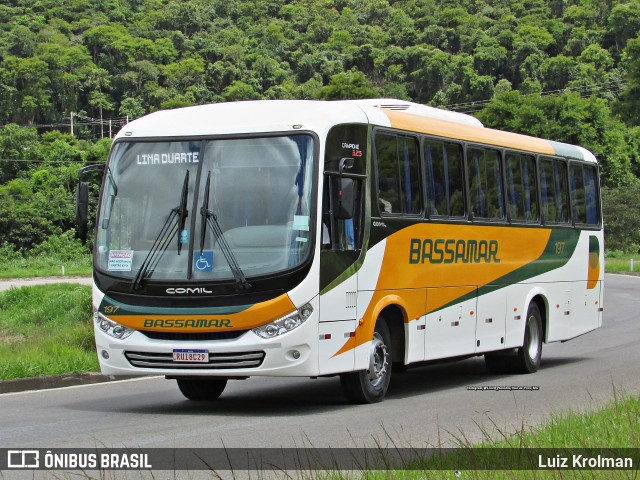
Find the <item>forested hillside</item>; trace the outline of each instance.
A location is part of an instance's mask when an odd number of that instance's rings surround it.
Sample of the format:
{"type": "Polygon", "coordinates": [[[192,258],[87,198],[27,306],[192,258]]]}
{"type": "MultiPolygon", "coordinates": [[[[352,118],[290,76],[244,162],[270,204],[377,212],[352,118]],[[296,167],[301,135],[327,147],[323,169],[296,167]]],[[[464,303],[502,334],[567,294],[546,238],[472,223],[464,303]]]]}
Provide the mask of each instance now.
{"type": "Polygon", "coordinates": [[[71,111],[80,119],[131,119],[154,110],[202,103],[264,98],[291,98],[328,99],[382,96],[400,98],[477,114],[486,125],[583,145],[601,159],[603,185],[614,187],[638,183],[640,168],[640,0],[68,0],[3,0],[0,5],[0,151],[0,244],[8,242],[4,249],[33,247],[49,235],[60,235],[74,225],[71,216],[75,170],[84,162],[104,158],[109,139],[93,143],[106,133],[78,122],[73,137],[68,134],[71,111]]]}

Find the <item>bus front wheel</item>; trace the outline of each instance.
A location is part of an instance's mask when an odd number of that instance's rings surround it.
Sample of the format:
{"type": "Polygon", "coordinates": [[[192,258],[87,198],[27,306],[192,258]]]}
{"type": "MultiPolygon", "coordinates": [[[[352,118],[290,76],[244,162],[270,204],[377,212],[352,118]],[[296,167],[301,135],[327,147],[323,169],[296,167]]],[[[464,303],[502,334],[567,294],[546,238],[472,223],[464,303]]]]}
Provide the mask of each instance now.
{"type": "Polygon", "coordinates": [[[226,387],[227,379],[215,379],[205,378],[201,379],[187,378],[177,378],[176,381],[181,392],[187,399],[197,401],[209,401],[218,399],[226,387]]]}
{"type": "Polygon", "coordinates": [[[369,366],[367,370],[345,373],[340,375],[341,385],[346,396],[352,403],[374,403],[382,401],[386,394],[390,381],[392,364],[391,335],[388,327],[384,319],[380,317],[376,324],[372,340],[369,361],[369,366]]]}

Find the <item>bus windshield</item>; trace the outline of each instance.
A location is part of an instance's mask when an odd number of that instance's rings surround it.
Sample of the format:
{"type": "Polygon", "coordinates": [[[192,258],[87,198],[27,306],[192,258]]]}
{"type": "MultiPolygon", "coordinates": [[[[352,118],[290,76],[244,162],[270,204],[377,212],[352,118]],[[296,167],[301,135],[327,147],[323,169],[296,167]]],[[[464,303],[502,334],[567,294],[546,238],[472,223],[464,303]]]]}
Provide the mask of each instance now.
{"type": "Polygon", "coordinates": [[[247,285],[245,278],[268,275],[296,267],[308,259],[314,234],[310,208],[313,185],[314,142],[311,136],[302,134],[288,136],[206,140],[142,142],[126,141],[115,144],[109,162],[109,174],[104,183],[97,225],[96,266],[111,275],[131,280],[135,287],[147,280],[240,281],[247,285]]]}

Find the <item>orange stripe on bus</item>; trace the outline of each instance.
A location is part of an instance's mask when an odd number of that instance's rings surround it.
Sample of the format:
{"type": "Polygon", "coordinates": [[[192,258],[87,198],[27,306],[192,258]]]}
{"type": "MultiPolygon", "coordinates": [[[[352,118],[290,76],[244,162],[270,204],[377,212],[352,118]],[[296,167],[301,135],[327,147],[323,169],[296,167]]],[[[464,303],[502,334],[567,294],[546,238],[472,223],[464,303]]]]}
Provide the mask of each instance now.
{"type": "Polygon", "coordinates": [[[442,120],[420,117],[402,112],[383,110],[389,119],[393,128],[412,132],[416,132],[454,139],[534,152],[551,155],[557,154],[549,141],[542,139],[519,134],[442,120]]]}
{"type": "Polygon", "coordinates": [[[256,304],[247,309],[237,313],[221,314],[187,314],[165,315],[149,314],[127,315],[109,315],[108,317],[124,326],[138,330],[154,331],[197,332],[247,330],[258,327],[277,319],[292,312],[296,309],[286,293],[274,299],[256,304]],[[201,320],[213,322],[218,319],[219,328],[213,326],[205,327],[175,327],[171,328],[163,327],[163,324],[167,325],[167,320],[201,320]],[[149,321],[152,321],[154,326],[149,326],[149,321]],[[223,323],[222,320],[229,320],[223,323]]]}

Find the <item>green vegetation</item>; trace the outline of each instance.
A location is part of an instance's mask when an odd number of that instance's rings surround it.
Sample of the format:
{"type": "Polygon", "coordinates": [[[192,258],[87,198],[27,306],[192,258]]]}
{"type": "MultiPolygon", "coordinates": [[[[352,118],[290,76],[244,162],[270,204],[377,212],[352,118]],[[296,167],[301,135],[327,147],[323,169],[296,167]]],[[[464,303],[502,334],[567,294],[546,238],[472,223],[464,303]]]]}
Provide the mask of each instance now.
{"type": "Polygon", "coordinates": [[[62,276],[62,269],[64,266],[64,276],[90,276],[92,273],[92,255],[86,254],[81,257],[67,261],[59,261],[58,259],[44,256],[37,256],[21,257],[13,259],[4,259],[0,258],[0,279],[26,278],[62,276]]]}
{"type": "Polygon", "coordinates": [[[610,404],[592,411],[584,413],[570,411],[564,414],[553,414],[549,421],[530,431],[522,430],[513,435],[503,435],[502,439],[494,440],[486,433],[486,440],[476,445],[462,440],[458,447],[463,449],[460,457],[454,454],[441,458],[435,458],[412,465],[413,470],[367,473],[366,478],[370,480],[379,478],[408,480],[452,478],[477,479],[522,479],[559,478],[566,479],[635,478],[630,471],[554,469],[547,471],[534,470],[496,471],[491,469],[492,465],[482,461],[481,449],[486,448],[511,449],[532,448],[539,449],[640,448],[640,398],[614,393],[614,399],[610,404]],[[489,468],[485,470],[464,469],[459,466],[466,464],[473,452],[477,452],[477,465],[489,468]],[[460,471],[460,477],[454,476],[454,471],[460,471]],[[465,449],[470,449],[471,453],[465,453],[465,449]]]}
{"type": "Polygon", "coordinates": [[[0,292],[0,380],[50,375],[78,373],[98,370],[93,334],[91,296],[91,287],[70,284],[27,287],[0,292]]]}
{"type": "Polygon", "coordinates": [[[569,88],[586,94],[604,93],[611,99],[621,90],[620,112],[630,121],[636,120],[638,63],[640,20],[638,0],[614,0],[610,2],[521,0],[512,2],[426,0],[376,1],[346,0],[223,0],[109,1],[73,0],[66,2],[13,0],[0,9],[3,28],[0,37],[1,123],[58,123],[73,111],[96,117],[120,115],[135,117],[152,110],[202,103],[262,98],[342,98],[346,96],[392,96],[439,105],[490,100],[495,94],[514,89],[526,94],[569,88]]]}
{"type": "MultiPolygon", "coordinates": [[[[551,0],[517,0],[512,2],[429,0],[105,0],[34,1],[12,0],[0,6],[0,249],[29,257],[31,250],[52,236],[67,235],[74,227],[73,199],[78,168],[88,163],[105,161],[110,144],[107,124],[95,128],[96,120],[116,119],[116,125],[158,109],[224,101],[256,99],[327,99],[372,97],[394,97],[476,114],[487,126],[579,144],[593,151],[600,158],[605,188],[608,248],[636,253],[640,247],[640,218],[630,220],[615,210],[619,196],[640,182],[640,0],[551,0]],[[615,227],[614,216],[632,233],[615,227]],[[70,114],[76,119],[70,136],[70,114]]],[[[625,201],[637,206],[637,191],[625,201]]],[[[77,238],[85,238],[87,232],[76,232],[77,238]]]]}
{"type": "Polygon", "coordinates": [[[64,266],[64,274],[69,276],[90,275],[92,271],[92,256],[77,238],[72,237],[75,231],[71,230],[60,235],[53,235],[24,254],[9,243],[0,244],[0,278],[25,278],[47,276],[60,276],[64,266]]]}
{"type": "Polygon", "coordinates": [[[626,254],[619,251],[608,251],[605,255],[605,271],[609,273],[631,273],[630,266],[632,258],[634,261],[634,265],[633,272],[638,275],[640,275],[640,254],[637,253],[633,254],[626,254]]]}
{"type": "Polygon", "coordinates": [[[640,448],[640,398],[630,396],[619,398],[616,392],[613,402],[601,409],[585,413],[571,411],[562,415],[552,415],[550,421],[544,425],[530,432],[523,431],[515,435],[496,442],[485,442],[482,447],[494,446],[508,448],[519,448],[523,446],[531,448],[640,448]]]}
{"type": "Polygon", "coordinates": [[[640,186],[632,186],[625,188],[606,188],[602,190],[603,212],[605,232],[605,248],[611,252],[615,251],[636,254],[640,253],[640,210],[638,206],[640,202],[640,186]]]}

